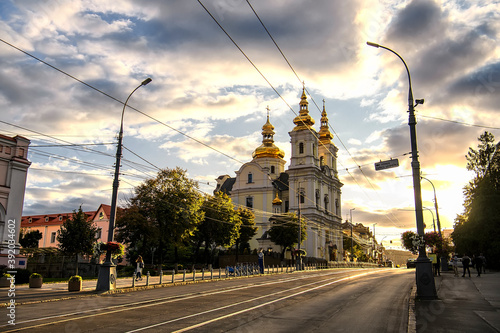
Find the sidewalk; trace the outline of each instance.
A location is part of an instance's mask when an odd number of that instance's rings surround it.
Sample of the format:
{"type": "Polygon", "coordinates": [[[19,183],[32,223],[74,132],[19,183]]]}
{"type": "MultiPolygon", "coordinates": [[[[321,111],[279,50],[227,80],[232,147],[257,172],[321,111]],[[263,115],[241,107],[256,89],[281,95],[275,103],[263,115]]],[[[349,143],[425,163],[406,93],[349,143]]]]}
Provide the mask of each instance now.
{"type": "Polygon", "coordinates": [[[491,332],[500,332],[500,272],[488,272],[477,278],[475,270],[471,270],[471,277],[462,277],[461,272],[456,278],[452,271],[441,272],[441,276],[435,278],[436,289],[438,296],[438,300],[415,300],[414,312],[416,320],[416,327],[409,327],[408,332],[480,332],[484,333],[491,332]]]}

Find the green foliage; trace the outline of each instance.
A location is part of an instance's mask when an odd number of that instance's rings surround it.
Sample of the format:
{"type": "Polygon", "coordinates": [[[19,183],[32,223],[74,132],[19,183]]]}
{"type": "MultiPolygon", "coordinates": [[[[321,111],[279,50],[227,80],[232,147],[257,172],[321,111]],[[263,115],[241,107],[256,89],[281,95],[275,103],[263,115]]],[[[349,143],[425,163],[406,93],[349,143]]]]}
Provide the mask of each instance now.
{"type": "Polygon", "coordinates": [[[452,237],[456,247],[456,251],[463,254],[484,254],[490,267],[499,268],[500,248],[500,197],[500,143],[493,145],[494,139],[492,134],[486,132],[478,138],[479,142],[477,150],[470,148],[466,158],[468,162],[467,169],[475,172],[475,177],[464,189],[465,198],[464,205],[464,213],[456,217],[454,230],[452,237]]]}
{"type": "Polygon", "coordinates": [[[42,278],[42,275],[38,273],[32,273],[30,276],[30,278],[42,278]]]}
{"type": "Polygon", "coordinates": [[[412,231],[407,231],[403,233],[401,238],[403,247],[405,248],[414,254],[418,254],[419,253],[419,249],[420,247],[425,245],[425,238],[420,236],[414,232],[412,231]]]}
{"type": "MultiPolygon", "coordinates": [[[[288,213],[279,216],[275,215],[270,218],[270,221],[272,225],[268,232],[271,239],[274,243],[281,246],[283,250],[283,254],[286,249],[292,249],[295,244],[298,244],[299,224],[297,215],[294,213],[288,213]]],[[[300,233],[301,231],[301,243],[307,239],[307,228],[306,223],[304,218],[301,218],[300,233]]]]}
{"type": "Polygon", "coordinates": [[[80,207],[78,211],[74,211],[72,217],[65,220],[59,231],[57,236],[58,246],[62,253],[69,255],[87,254],[89,255],[93,253],[93,247],[96,240],[96,235],[98,228],[90,221],[88,221],[86,216],[80,207]]]}
{"type": "Polygon", "coordinates": [[[77,275],[74,275],[69,278],[69,282],[83,281],[81,280],[83,280],[81,276],[77,275]]]}
{"type": "Polygon", "coordinates": [[[203,211],[200,209],[204,199],[198,191],[198,183],[186,177],[186,171],[180,168],[160,170],[155,178],[147,180],[142,184],[135,188],[135,195],[130,201],[129,205],[117,221],[117,239],[128,244],[130,249],[135,250],[134,255],[141,254],[146,257],[157,249],[160,257],[160,261],[163,261],[163,254],[170,243],[175,247],[182,246],[193,234],[203,217],[203,211]]]}
{"type": "Polygon", "coordinates": [[[205,261],[208,262],[213,256],[213,249],[218,246],[229,247],[235,244],[240,235],[240,227],[242,223],[241,217],[235,210],[230,198],[224,192],[217,192],[213,195],[205,195],[202,211],[204,212],[204,219],[200,224],[195,234],[195,239],[197,242],[197,253],[203,241],[205,245],[205,261]]]}
{"type": "Polygon", "coordinates": [[[246,248],[245,246],[252,238],[256,233],[258,228],[255,225],[255,215],[249,208],[239,207],[236,211],[241,221],[238,239],[236,241],[237,247],[236,249],[238,254],[240,247],[246,248]]]}
{"type": "Polygon", "coordinates": [[[19,241],[20,245],[24,248],[38,248],[39,242],[39,241],[43,236],[41,232],[37,230],[33,230],[26,233],[25,234],[26,230],[21,229],[19,241]]]}

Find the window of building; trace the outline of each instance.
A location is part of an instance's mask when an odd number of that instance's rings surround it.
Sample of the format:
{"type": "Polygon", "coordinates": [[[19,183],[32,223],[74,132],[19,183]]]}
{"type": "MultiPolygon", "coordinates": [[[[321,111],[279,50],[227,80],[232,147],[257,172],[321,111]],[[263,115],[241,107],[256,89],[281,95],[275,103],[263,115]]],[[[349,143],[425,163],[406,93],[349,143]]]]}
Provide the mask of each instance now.
{"type": "Polygon", "coordinates": [[[318,190],[316,190],[315,197],[316,204],[316,208],[319,209],[320,201],[320,191],[318,190]]]}
{"type": "Polygon", "coordinates": [[[284,207],[285,211],[283,212],[287,213],[289,210],[289,201],[287,200],[283,203],[286,205],[284,207]]]}
{"type": "Polygon", "coordinates": [[[6,146],[5,149],[5,153],[10,155],[11,153],[11,147],[10,146],[6,146]]]}
{"type": "Polygon", "coordinates": [[[49,217],[46,216],[45,218],[45,222],[48,222],[49,221],[49,217]]]}
{"type": "Polygon", "coordinates": [[[299,144],[299,154],[303,154],[304,152],[304,143],[302,142],[300,143],[299,144]]]}
{"type": "Polygon", "coordinates": [[[31,216],[28,220],[28,223],[32,223],[32,219],[31,216]]]}
{"type": "Polygon", "coordinates": [[[300,192],[299,198],[301,199],[299,199],[301,204],[305,203],[305,195],[302,189],[300,192]]]}
{"type": "Polygon", "coordinates": [[[325,194],[324,199],[324,204],[325,212],[328,212],[328,207],[329,199],[327,194],[325,194]]]}
{"type": "Polygon", "coordinates": [[[101,238],[102,234],[102,228],[98,228],[97,232],[96,233],[96,238],[99,239],[101,238]]]}
{"type": "Polygon", "coordinates": [[[104,217],[104,214],[105,213],[101,212],[99,214],[99,218],[101,221],[104,217]]]}
{"type": "Polygon", "coordinates": [[[253,197],[247,197],[246,200],[246,207],[251,208],[253,208],[253,197]]]}
{"type": "Polygon", "coordinates": [[[274,174],[275,172],[275,166],[271,166],[271,174],[274,174]]]}
{"type": "Polygon", "coordinates": [[[24,157],[25,149],[23,148],[19,148],[18,158],[19,157],[24,157]]]}
{"type": "Polygon", "coordinates": [[[56,232],[52,232],[51,234],[51,238],[50,242],[53,243],[55,243],[56,239],[56,232]]]}
{"type": "Polygon", "coordinates": [[[339,199],[335,199],[335,211],[336,215],[339,215],[339,199]]]}
{"type": "Polygon", "coordinates": [[[253,177],[252,173],[248,173],[248,177],[247,182],[249,183],[253,183],[253,177]]]}
{"type": "Polygon", "coordinates": [[[62,221],[63,217],[61,216],[59,216],[58,220],[59,218],[59,221],[62,221]]]}
{"type": "Polygon", "coordinates": [[[321,156],[320,159],[320,166],[321,166],[325,165],[324,160],[325,160],[324,156],[321,156]]]}
{"type": "Polygon", "coordinates": [[[3,152],[3,145],[0,145],[0,152],[3,152]]]}

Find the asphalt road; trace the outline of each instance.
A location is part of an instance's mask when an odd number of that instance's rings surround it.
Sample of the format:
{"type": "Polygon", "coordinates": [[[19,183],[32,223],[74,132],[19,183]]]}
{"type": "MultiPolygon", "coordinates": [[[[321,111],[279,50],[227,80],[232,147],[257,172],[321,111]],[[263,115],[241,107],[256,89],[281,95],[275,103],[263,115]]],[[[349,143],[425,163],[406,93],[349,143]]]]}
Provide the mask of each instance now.
{"type": "Polygon", "coordinates": [[[104,295],[44,303],[21,305],[16,310],[16,326],[0,326],[0,331],[55,332],[259,332],[406,332],[408,316],[408,300],[414,281],[414,271],[399,269],[340,269],[333,270],[263,276],[162,288],[118,294],[104,295]]]}

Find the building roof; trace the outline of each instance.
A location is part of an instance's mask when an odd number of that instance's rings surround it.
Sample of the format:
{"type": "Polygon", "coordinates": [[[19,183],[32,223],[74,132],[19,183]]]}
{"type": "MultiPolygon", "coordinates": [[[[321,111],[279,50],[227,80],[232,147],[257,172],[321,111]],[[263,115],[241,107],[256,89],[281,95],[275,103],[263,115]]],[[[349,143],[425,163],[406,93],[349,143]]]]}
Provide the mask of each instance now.
{"type": "MultiPolygon", "coordinates": [[[[21,221],[21,228],[37,227],[55,225],[62,225],[65,221],[73,216],[73,212],[71,213],[58,213],[50,214],[34,215],[30,215],[22,216],[21,221]]],[[[97,213],[102,209],[109,218],[111,207],[102,203],[96,211],[90,211],[84,212],[88,220],[94,220],[97,213]]]]}

